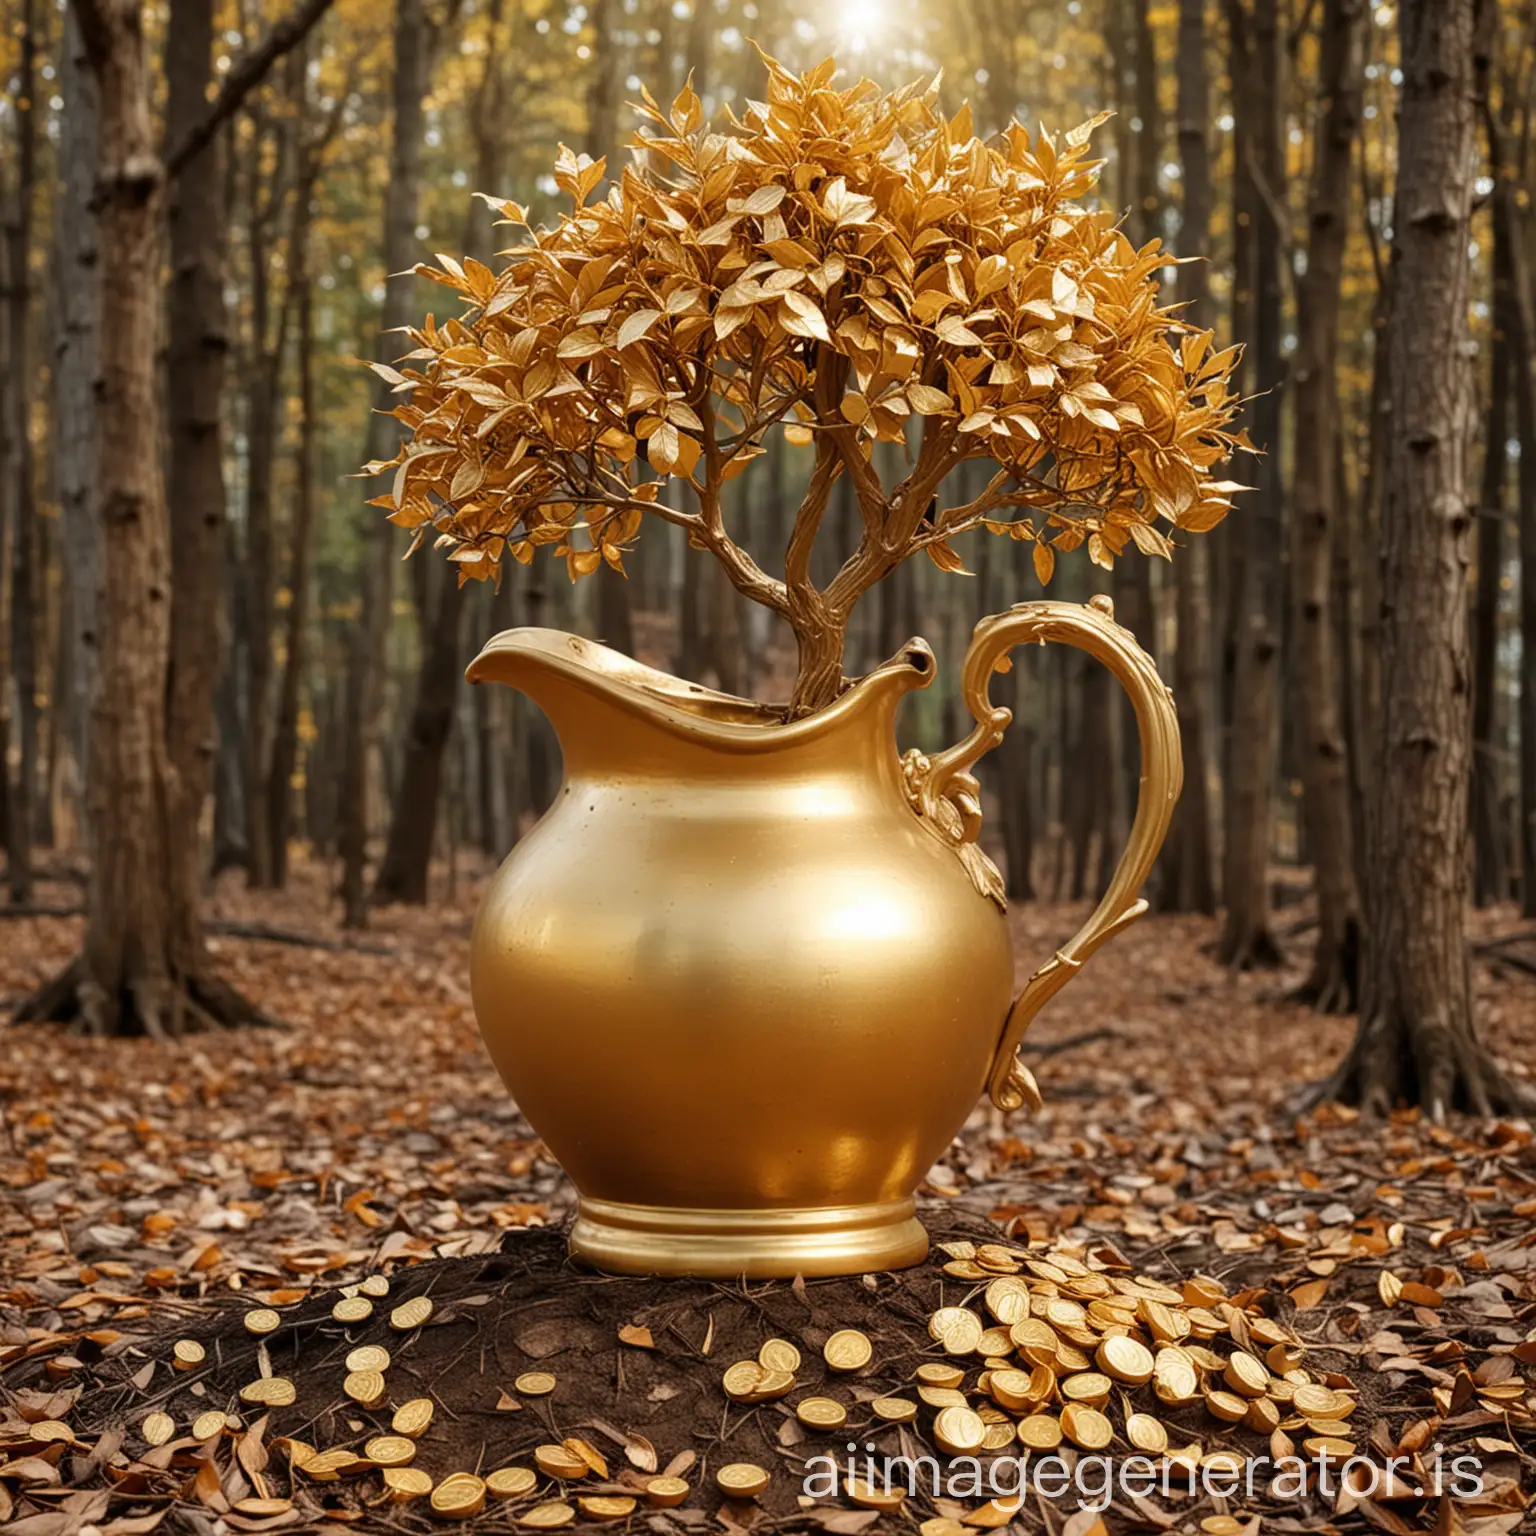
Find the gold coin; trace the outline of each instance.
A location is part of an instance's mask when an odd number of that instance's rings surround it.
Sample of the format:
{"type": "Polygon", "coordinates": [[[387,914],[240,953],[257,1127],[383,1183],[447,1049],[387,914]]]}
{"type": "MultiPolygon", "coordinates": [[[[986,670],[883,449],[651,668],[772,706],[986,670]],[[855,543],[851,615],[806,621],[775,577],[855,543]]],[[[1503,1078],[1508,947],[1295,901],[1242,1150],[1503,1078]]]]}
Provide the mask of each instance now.
{"type": "Polygon", "coordinates": [[[1153,1416],[1142,1413],[1133,1413],[1126,1418],[1125,1429],[1126,1437],[1130,1444],[1141,1452],[1152,1455],[1160,1455],[1166,1452],[1169,1443],[1167,1431],[1163,1424],[1153,1416]]]}
{"type": "Polygon", "coordinates": [[[944,1362],[926,1362],[918,1367],[914,1374],[915,1379],[926,1386],[954,1388],[959,1386],[964,1380],[964,1369],[944,1362]]]}
{"type": "Polygon", "coordinates": [[[1166,1346],[1157,1353],[1155,1368],[1155,1393],[1162,1401],[1173,1403],[1190,1401],[1198,1394],[1199,1378],[1193,1362],[1183,1350],[1175,1346],[1166,1346]]]}
{"type": "Polygon", "coordinates": [[[1014,1277],[1006,1276],[991,1281],[984,1294],[984,1303],[998,1324],[1008,1327],[1023,1321],[1030,1316],[1030,1305],[1028,1288],[1024,1282],[1014,1277]]]}
{"type": "Polygon", "coordinates": [[[557,1378],[552,1372],[532,1371],[521,1374],[515,1379],[514,1387],[520,1394],[533,1397],[546,1396],[554,1392],[557,1385],[557,1378]]]}
{"type": "Polygon", "coordinates": [[[1012,1420],[1005,1418],[996,1423],[987,1422],[982,1450],[989,1452],[997,1452],[1005,1449],[1013,1443],[1016,1437],[1016,1427],[1012,1420]]]}
{"type": "Polygon", "coordinates": [[[1303,1385],[1296,1388],[1292,1398],[1293,1405],[1297,1412],[1306,1417],[1319,1416],[1326,1417],[1334,1412],[1336,1395],[1330,1388],[1314,1385],[1303,1385]]]}
{"type": "MultiPolygon", "coordinates": [[[[199,1415],[191,1427],[192,1438],[200,1441],[207,1440],[223,1432],[225,1428],[225,1415],[222,1411],[212,1410],[199,1415]]],[[[33,1425],[34,1432],[39,1426],[33,1425]]]]}
{"type": "Polygon", "coordinates": [[[380,1274],[373,1274],[364,1278],[358,1288],[361,1294],[377,1299],[386,1296],[390,1289],[390,1282],[386,1277],[380,1274]]]}
{"type": "MultiPolygon", "coordinates": [[[[54,1419],[46,1419],[34,1422],[29,1427],[29,1436],[32,1440],[45,1443],[73,1443],[76,1439],[76,1435],[70,1426],[62,1421],[54,1419]]],[[[223,1416],[219,1415],[222,1427],[223,1416]]]]}
{"type": "Polygon", "coordinates": [[[305,1442],[289,1437],[280,1437],[273,1443],[285,1451],[292,1469],[301,1468],[318,1454],[315,1447],[305,1442]]]}
{"type": "Polygon", "coordinates": [[[871,1342],[862,1332],[851,1328],[834,1332],[827,1340],[823,1349],[824,1360],[831,1369],[841,1372],[856,1372],[869,1364],[873,1354],[871,1342]]]}
{"type": "Polygon", "coordinates": [[[1140,1298],[1138,1313],[1155,1341],[1159,1343],[1175,1344],[1188,1337],[1191,1331],[1191,1325],[1186,1314],[1149,1298],[1140,1298]]]}
{"type": "Polygon", "coordinates": [[[1060,1445],[1062,1438],[1062,1426],[1054,1416],[1043,1413],[1035,1413],[1020,1421],[1017,1432],[1019,1440],[1027,1447],[1033,1450],[1052,1450],[1060,1445]]]}
{"type": "Polygon", "coordinates": [[[982,1321],[976,1314],[963,1307],[946,1307],[934,1312],[929,1319],[928,1330],[931,1338],[940,1343],[948,1354],[959,1355],[973,1353],[984,1331],[982,1321]]]}
{"type": "Polygon", "coordinates": [[[752,1463],[732,1463],[721,1467],[715,1474],[716,1483],[722,1492],[731,1497],[755,1498],[765,1490],[770,1480],[770,1472],[752,1463]]]}
{"type": "Polygon", "coordinates": [[[366,1297],[358,1295],[344,1298],[336,1302],[330,1314],[334,1320],[346,1324],[350,1324],[364,1321],[373,1314],[373,1302],[366,1297]]]}
{"type": "Polygon", "coordinates": [[[648,1480],[645,1486],[647,1501],[657,1507],[675,1507],[682,1504],[689,1494],[691,1486],[682,1478],[667,1476],[658,1476],[648,1480]]]}
{"type": "Polygon", "coordinates": [[[1066,1298],[1054,1298],[1047,1303],[1044,1313],[1045,1320],[1059,1330],[1082,1330],[1086,1322],[1086,1309],[1079,1303],[1066,1298]]]}
{"type": "Polygon", "coordinates": [[[365,1445],[363,1454],[368,1460],[381,1467],[393,1467],[404,1466],[414,1459],[417,1448],[413,1440],[403,1435],[391,1434],[372,1437],[365,1445]]]}
{"type": "Polygon", "coordinates": [[[975,1257],[979,1263],[995,1269],[1015,1270],[1019,1268],[1021,1255],[999,1244],[989,1243],[978,1246],[975,1257]]]}
{"type": "Polygon", "coordinates": [[[280,1314],[272,1308],[257,1308],[244,1314],[243,1325],[248,1332],[254,1335],[264,1335],[275,1331],[281,1324],[280,1314]]]}
{"type": "Polygon", "coordinates": [[[383,1472],[383,1482],[396,1502],[405,1502],[431,1493],[433,1485],[431,1476],[421,1469],[409,1467],[390,1467],[383,1472]]]}
{"type": "Polygon", "coordinates": [[[152,1446],[161,1445],[171,1438],[175,1431],[175,1422],[168,1413],[157,1411],[149,1414],[140,1424],[140,1432],[145,1441],[152,1446]]]}
{"type": "Polygon", "coordinates": [[[609,1476],[608,1464],[599,1452],[587,1441],[578,1437],[568,1437],[562,1442],[565,1449],[582,1460],[589,1471],[605,1479],[609,1476]]]}
{"type": "Polygon", "coordinates": [[[1075,1444],[1086,1450],[1098,1451],[1108,1446],[1113,1438],[1113,1428],[1108,1418],[1096,1409],[1080,1403],[1073,1403],[1062,1410],[1061,1425],[1064,1435],[1075,1444]]]}
{"type": "Polygon", "coordinates": [[[786,1372],[792,1375],[799,1370],[802,1362],[800,1351],[791,1342],[778,1338],[771,1338],[763,1344],[759,1351],[758,1362],[767,1371],[786,1372]]]}
{"type": "Polygon", "coordinates": [[[430,1501],[431,1507],[435,1513],[452,1518],[465,1518],[479,1513],[485,1504],[486,1484],[479,1476],[465,1472],[456,1472],[443,1479],[433,1490],[430,1501]]]}
{"type": "Polygon", "coordinates": [[[301,1469],[306,1477],[314,1481],[336,1481],[340,1476],[372,1465],[345,1449],[332,1449],[318,1454],[304,1462],[301,1469]]]}
{"type": "Polygon", "coordinates": [[[846,1495],[855,1504],[865,1508],[884,1511],[893,1511],[900,1508],[905,1498],[905,1489],[898,1487],[883,1486],[851,1477],[845,1484],[846,1495]]]}
{"type": "Polygon", "coordinates": [[[734,1401],[746,1402],[751,1400],[764,1373],[764,1368],[756,1361],[741,1361],[729,1366],[722,1378],[722,1387],[726,1395],[734,1401]]]}
{"type": "Polygon", "coordinates": [[[918,1390],[918,1396],[927,1406],[937,1409],[966,1406],[967,1400],[963,1392],[955,1388],[920,1386],[918,1390]]]}
{"type": "Polygon", "coordinates": [[[1010,1327],[1010,1337],[1015,1347],[1022,1356],[1036,1364],[1050,1364],[1056,1360],[1060,1343],[1055,1331],[1043,1319],[1027,1318],[1010,1327]]]}
{"type": "Polygon", "coordinates": [[[1244,1528],[1242,1524],[1236,1517],[1229,1515],[1211,1515],[1200,1520],[1200,1529],[1208,1536],[1239,1536],[1244,1528]]]}
{"type": "Polygon", "coordinates": [[[1213,1416],[1226,1422],[1235,1423],[1240,1422],[1247,1414],[1248,1400],[1233,1393],[1217,1389],[1210,1389],[1205,1394],[1205,1403],[1208,1410],[1213,1416]]]}
{"type": "Polygon", "coordinates": [[[345,1358],[345,1367],[348,1372],[369,1371],[383,1372],[390,1367],[391,1357],[388,1349],[375,1345],[365,1345],[352,1349],[345,1358]]]}
{"type": "Polygon", "coordinates": [[[1144,1344],[1126,1336],[1116,1336],[1105,1339],[1099,1346],[1095,1357],[1101,1369],[1115,1379],[1132,1386],[1141,1386],[1152,1378],[1155,1366],[1154,1355],[1144,1344]]]}
{"type": "Polygon", "coordinates": [[[1251,1354],[1239,1350],[1228,1359],[1223,1377],[1234,1391],[1246,1397],[1255,1397],[1263,1394],[1270,1379],[1270,1375],[1264,1364],[1251,1354]]]}
{"type": "Polygon", "coordinates": [[[292,1508],[292,1500],[281,1497],[264,1498],[251,1496],[237,1500],[232,1506],[235,1511],[244,1515],[256,1517],[269,1516],[285,1513],[292,1508]]]}
{"type": "MultiPolygon", "coordinates": [[[[1308,1426],[1317,1435],[1327,1438],[1348,1438],[1349,1428],[1345,1421],[1337,1419],[1325,1419],[1317,1418],[1306,1421],[1308,1426]]],[[[1268,1401],[1264,1399],[1254,1399],[1253,1402],[1268,1401]]]]}
{"type": "Polygon", "coordinates": [[[537,1475],[530,1467],[510,1466],[492,1472],[485,1478],[488,1494],[502,1499],[519,1497],[533,1491],[537,1484],[537,1475]]]}
{"type": "Polygon", "coordinates": [[[891,1423],[907,1423],[915,1420],[918,1412],[917,1405],[905,1399],[889,1397],[881,1397],[871,1401],[869,1407],[876,1417],[891,1423]]]}
{"type": "Polygon", "coordinates": [[[243,1386],[238,1394],[243,1402],[278,1407],[290,1406],[296,1399],[296,1390],[292,1381],[282,1377],[260,1378],[243,1386]]]}
{"type": "Polygon", "coordinates": [[[1317,1436],[1303,1440],[1303,1447],[1310,1455],[1327,1458],[1347,1458],[1355,1455],[1357,1448],[1355,1442],[1335,1437],[1317,1436]]]}
{"type": "Polygon", "coordinates": [[[1270,1318],[1264,1317],[1250,1318],[1248,1323],[1250,1335],[1257,1342],[1266,1346],[1285,1345],[1301,1354],[1303,1347],[1299,1340],[1281,1324],[1270,1318]]]}
{"type": "Polygon", "coordinates": [[[751,1401],[758,1402],[775,1400],[784,1396],[795,1386],[796,1378],[792,1372],[781,1370],[764,1370],[751,1397],[751,1401]]]}
{"type": "Polygon", "coordinates": [[[177,1340],[173,1347],[173,1363],[176,1369],[187,1370],[194,1368],[206,1359],[206,1349],[202,1343],[191,1339],[177,1340]]]}
{"type": "Polygon", "coordinates": [[[1015,1369],[991,1371],[988,1389],[996,1402],[1004,1408],[1018,1410],[1031,1401],[1031,1374],[1015,1369]]]}
{"type": "Polygon", "coordinates": [[[1096,1405],[1106,1401],[1114,1385],[1108,1377],[1098,1372],[1082,1372],[1063,1378],[1059,1385],[1061,1394],[1066,1400],[1096,1405]]]}
{"type": "Polygon", "coordinates": [[[1209,1453],[1203,1457],[1203,1465],[1208,1469],[1229,1471],[1241,1474],[1247,1466],[1247,1457],[1236,1451],[1219,1449],[1209,1453]]]}
{"type": "Polygon", "coordinates": [[[1269,1370],[1275,1375],[1283,1377],[1289,1372],[1296,1369],[1302,1364],[1303,1352],[1299,1347],[1283,1343],[1278,1343],[1271,1346],[1265,1355],[1265,1362],[1269,1370]]]}
{"type": "Polygon", "coordinates": [[[435,1411],[435,1404],[431,1399],[411,1399],[400,1406],[393,1415],[391,1427],[395,1433],[413,1438],[419,1437],[431,1424],[435,1411]]]}
{"type": "Polygon", "coordinates": [[[434,1309],[433,1303],[429,1297],[422,1295],[411,1299],[394,1308],[390,1315],[390,1327],[397,1331],[409,1331],[422,1325],[430,1318],[434,1309]]]}
{"type": "Polygon", "coordinates": [[[995,1327],[984,1330],[976,1346],[975,1352],[984,1356],[1006,1357],[1012,1350],[1012,1342],[1009,1329],[1001,1327],[995,1327]]]}
{"type": "Polygon", "coordinates": [[[802,1423],[814,1428],[832,1430],[840,1429],[847,1421],[847,1411],[844,1405],[826,1397],[809,1397],[795,1405],[796,1416],[802,1423]]]}
{"type": "Polygon", "coordinates": [[[634,1497],[623,1495],[615,1496],[589,1495],[578,1498],[578,1508],[590,1519],[601,1522],[623,1519],[633,1513],[637,1502],[634,1497]]]}
{"type": "Polygon", "coordinates": [[[583,1458],[563,1445],[544,1444],[537,1447],[534,1452],[534,1461],[538,1468],[548,1476],[564,1480],[578,1479],[587,1476],[590,1469],[583,1458]]]}
{"type": "Polygon", "coordinates": [[[347,1396],[365,1407],[373,1407],[384,1400],[386,1389],[385,1380],[382,1373],[376,1370],[350,1372],[344,1380],[343,1389],[347,1396]]]}
{"type": "Polygon", "coordinates": [[[1267,1435],[1273,1432],[1280,1425],[1280,1412],[1273,1402],[1266,1398],[1255,1398],[1248,1401],[1247,1408],[1243,1422],[1250,1430],[1267,1435]]]}
{"type": "Polygon", "coordinates": [[[518,1524],[540,1529],[553,1529],[572,1523],[575,1517],[575,1510],[570,1504],[556,1500],[541,1503],[516,1517],[518,1524]]]}
{"type": "Polygon", "coordinates": [[[965,1406],[952,1406],[942,1409],[934,1421],[933,1434],[940,1447],[953,1455],[969,1455],[982,1448],[985,1441],[986,1425],[975,1411],[965,1406]]]}

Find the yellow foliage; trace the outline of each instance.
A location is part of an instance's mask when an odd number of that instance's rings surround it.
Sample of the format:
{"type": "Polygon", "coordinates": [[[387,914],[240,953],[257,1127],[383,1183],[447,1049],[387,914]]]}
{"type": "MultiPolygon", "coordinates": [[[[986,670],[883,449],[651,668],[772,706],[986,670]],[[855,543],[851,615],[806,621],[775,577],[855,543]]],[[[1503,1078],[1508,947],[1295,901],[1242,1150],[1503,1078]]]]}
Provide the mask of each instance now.
{"type": "MultiPolygon", "coordinates": [[[[968,108],[945,120],[933,86],[834,88],[833,60],[798,76],[768,58],[769,98],[711,132],[690,89],[665,112],[646,93],[642,153],[599,201],[606,164],[561,148],[555,175],[573,210],[510,251],[502,270],[444,255],[421,269],[467,304],[461,317],[423,323],[399,369],[377,368],[403,398],[395,413],[409,431],[397,459],[367,467],[394,476],[379,504],[421,540],[431,531],[467,580],[496,576],[504,552],[524,562],[543,544],[565,559],[573,579],[620,559],[649,512],[689,526],[723,560],[718,492],[779,427],[818,456],[808,504],[843,473],[855,480],[874,574],[923,548],[945,569],[962,568],[943,540],[977,525],[1070,548],[1085,542],[1100,565],[1131,548],[1167,555],[1157,518],[1191,533],[1215,526],[1240,487],[1214,473],[1242,438],[1230,430],[1237,403],[1228,382],[1237,357],[1158,306],[1157,270],[1171,261],[1155,241],[1136,251],[1108,213],[1085,206],[1099,170],[1087,147],[1096,119],[1057,139],[1014,124],[990,143],[974,135],[968,108]],[[998,466],[985,495],[941,512],[928,504],[948,471],[978,456],[998,466]],[[919,449],[915,471],[888,493],[873,473],[872,443],[909,440],[919,449]],[[661,480],[678,480],[696,497],[699,513],[680,512],[660,500],[661,480]]],[[[494,202],[508,222],[524,225],[525,209],[494,202]]]]}

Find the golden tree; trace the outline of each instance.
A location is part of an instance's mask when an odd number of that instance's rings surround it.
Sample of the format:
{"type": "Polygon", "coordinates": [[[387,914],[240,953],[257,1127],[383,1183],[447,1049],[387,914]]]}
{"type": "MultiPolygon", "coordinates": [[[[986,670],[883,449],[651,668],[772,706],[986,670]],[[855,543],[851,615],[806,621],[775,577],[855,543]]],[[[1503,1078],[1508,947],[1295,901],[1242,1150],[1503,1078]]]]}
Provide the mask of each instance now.
{"type": "MultiPolygon", "coordinates": [[[[967,108],[947,120],[936,110],[937,82],[884,93],[868,81],[837,91],[831,59],[798,77],[769,58],[769,97],[712,133],[690,88],[665,112],[644,92],[643,156],[594,204],[606,164],[561,149],[555,177],[574,209],[512,250],[502,271],[444,256],[421,270],[468,301],[462,317],[423,324],[399,370],[382,369],[401,395],[407,438],[397,458],[367,468],[394,471],[391,491],[375,500],[398,522],[450,549],[464,579],[496,578],[505,556],[527,563],[541,544],[565,559],[572,580],[622,560],[649,515],[677,524],[722,564],[736,588],[785,617],[799,645],[792,714],[818,710],[839,694],[848,615],[864,592],[919,550],[945,570],[962,569],[951,538],[976,527],[1034,542],[1035,571],[1048,582],[1057,552],[1082,546],[1105,568],[1128,549],[1169,556],[1168,527],[1197,533],[1222,519],[1238,486],[1213,474],[1238,444],[1230,376],[1236,356],[1159,304],[1156,271],[1170,260],[1155,241],[1135,250],[1108,212],[1084,206],[1101,164],[1087,157],[1093,121],[1056,140],[1013,124],[993,143],[975,137],[967,108]],[[721,487],[757,456],[774,428],[815,455],[778,578],[759,564],[725,526],[721,487]],[[835,482],[850,477],[863,524],[859,543],[824,587],[813,583],[811,555],[835,482]],[[967,502],[940,507],[944,478],[973,457],[996,466],[983,492],[967,502]],[[883,484],[871,454],[877,440],[907,445],[907,472],[896,485],[883,484]],[[688,493],[668,503],[669,481],[688,493]]],[[[510,222],[527,226],[524,208],[491,199],[510,222]]]]}

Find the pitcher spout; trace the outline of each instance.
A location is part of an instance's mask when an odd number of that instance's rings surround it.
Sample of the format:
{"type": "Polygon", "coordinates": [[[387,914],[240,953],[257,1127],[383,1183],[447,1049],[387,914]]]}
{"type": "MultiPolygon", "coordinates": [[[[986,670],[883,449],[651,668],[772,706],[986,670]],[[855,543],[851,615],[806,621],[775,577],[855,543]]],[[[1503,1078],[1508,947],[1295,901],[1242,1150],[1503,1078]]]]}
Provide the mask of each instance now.
{"type": "Polygon", "coordinates": [[[549,716],[569,763],[575,756],[592,754],[633,765],[655,758],[662,743],[719,753],[746,754],[814,746],[855,733],[873,741],[890,732],[899,698],[909,691],[930,685],[935,669],[932,651],[922,639],[913,639],[890,660],[850,686],[827,709],[787,724],[785,706],[759,703],[676,678],[593,641],[553,629],[521,628],[502,632],[490,640],[465,672],[469,682],[502,682],[525,694],[549,716]]]}

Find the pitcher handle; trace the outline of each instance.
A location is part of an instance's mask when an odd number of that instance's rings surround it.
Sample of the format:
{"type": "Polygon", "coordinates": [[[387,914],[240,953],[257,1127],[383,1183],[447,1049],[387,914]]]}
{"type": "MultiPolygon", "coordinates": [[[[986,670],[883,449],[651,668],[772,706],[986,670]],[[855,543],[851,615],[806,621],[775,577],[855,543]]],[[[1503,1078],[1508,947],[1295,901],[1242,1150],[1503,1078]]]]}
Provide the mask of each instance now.
{"type": "Polygon", "coordinates": [[[1129,632],[1114,622],[1112,600],[1100,595],[1085,605],[1055,601],[1031,601],[979,622],[963,665],[962,694],[977,724],[963,741],[929,759],[920,789],[925,812],[934,814],[941,799],[949,802],[947,821],[957,842],[974,843],[980,825],[979,788],[969,769],[1001,740],[1013,713],[991,703],[988,689],[993,672],[1008,669],[1008,653],[1020,643],[1057,641],[1079,648],[1107,666],[1125,690],[1135,708],[1140,736],[1141,774],[1136,811],[1128,842],[1102,900],[1078,932],[1028,979],[1010,1008],[989,1074],[990,1097],[999,1110],[1040,1109],[1042,1100],[1032,1072],[1016,1057],[1020,1040],[1039,1011],[1076,973],[1098,947],[1146,911],[1148,902],[1137,897],[1165,838],[1182,784],[1182,753],[1174,703],[1151,658],[1129,632]]]}

